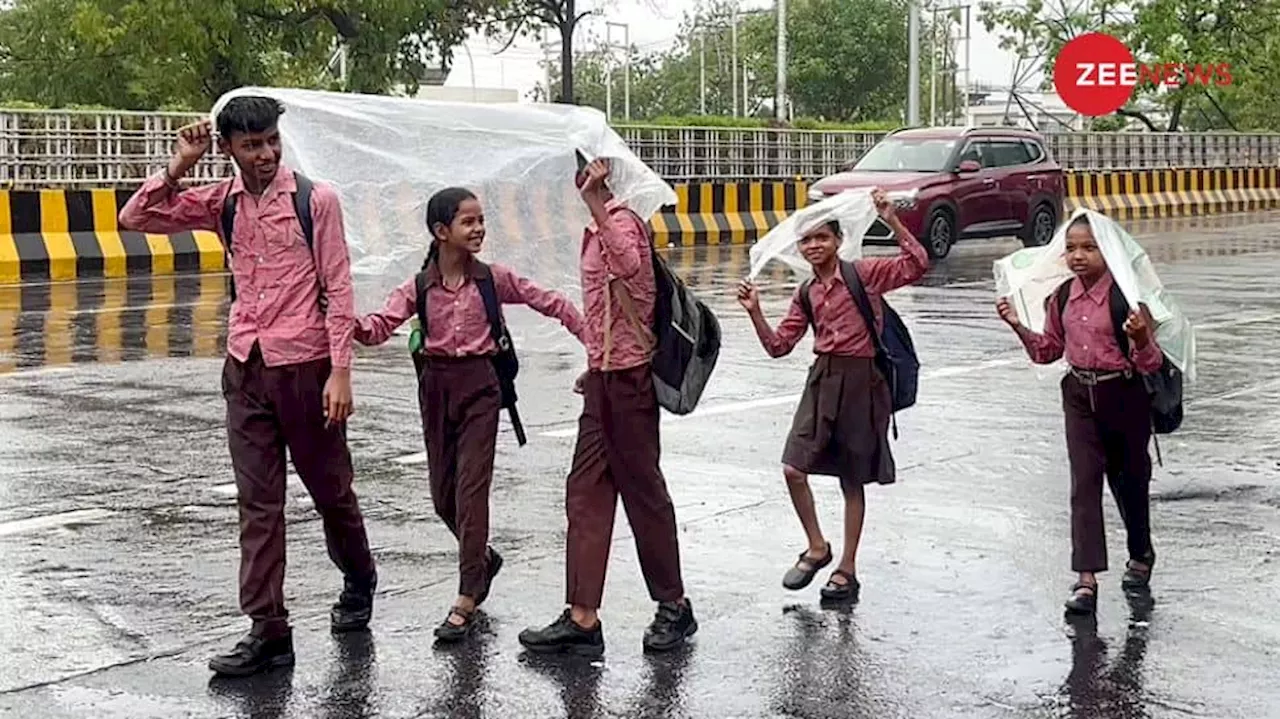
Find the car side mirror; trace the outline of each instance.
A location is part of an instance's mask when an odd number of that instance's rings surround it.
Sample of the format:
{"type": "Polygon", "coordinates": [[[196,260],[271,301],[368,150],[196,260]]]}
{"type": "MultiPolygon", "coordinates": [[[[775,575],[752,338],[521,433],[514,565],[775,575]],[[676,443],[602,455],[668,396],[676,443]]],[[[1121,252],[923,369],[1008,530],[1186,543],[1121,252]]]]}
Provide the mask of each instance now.
{"type": "Polygon", "coordinates": [[[965,160],[960,162],[957,168],[957,172],[963,174],[974,173],[979,172],[982,168],[980,163],[975,160],[965,160]]]}

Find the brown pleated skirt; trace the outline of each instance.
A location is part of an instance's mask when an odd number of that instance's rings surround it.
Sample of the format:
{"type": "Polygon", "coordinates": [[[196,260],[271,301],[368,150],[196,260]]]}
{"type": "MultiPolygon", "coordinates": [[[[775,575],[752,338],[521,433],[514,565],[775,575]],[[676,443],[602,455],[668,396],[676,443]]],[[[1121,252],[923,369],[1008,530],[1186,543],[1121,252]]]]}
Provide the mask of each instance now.
{"type": "Polygon", "coordinates": [[[818,356],[810,370],[783,454],[783,463],[807,474],[840,477],[843,486],[862,484],[893,484],[896,478],[896,470],[888,439],[888,430],[891,417],[891,399],[888,385],[870,358],[824,355],[818,356]]]}

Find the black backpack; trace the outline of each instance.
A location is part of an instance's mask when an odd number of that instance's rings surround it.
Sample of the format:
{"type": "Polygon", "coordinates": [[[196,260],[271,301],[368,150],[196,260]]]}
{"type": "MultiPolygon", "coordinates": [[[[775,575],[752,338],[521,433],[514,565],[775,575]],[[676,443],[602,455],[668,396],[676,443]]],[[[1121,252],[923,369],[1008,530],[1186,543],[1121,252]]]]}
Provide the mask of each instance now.
{"type": "MultiPolygon", "coordinates": [[[[1141,375],[1151,400],[1151,412],[1153,434],[1170,434],[1180,427],[1183,417],[1183,382],[1182,373],[1167,357],[1162,355],[1162,365],[1156,373],[1141,375]]],[[[1110,292],[1110,312],[1115,338],[1123,356],[1128,360],[1130,350],[1129,339],[1123,328],[1130,312],[1130,307],[1118,285],[1113,282],[1110,292]]],[[[1072,280],[1068,280],[1057,289],[1055,294],[1060,320],[1063,316],[1070,296],[1072,280]]]]}
{"type": "MultiPolygon", "coordinates": [[[[652,325],[648,332],[652,345],[651,368],[657,402],[660,406],[677,415],[687,415],[695,409],[716,365],[721,345],[721,328],[717,317],[706,304],[702,302],[668,266],[654,248],[652,229],[640,219],[648,234],[656,290],[652,325]]],[[[619,300],[631,323],[639,331],[642,327],[638,315],[624,286],[619,281],[619,300]]]]}
{"type": "MultiPolygon", "coordinates": [[[[520,447],[526,445],[526,435],[516,405],[518,399],[514,382],[519,371],[519,361],[501,313],[500,304],[490,268],[478,260],[473,260],[481,270],[481,276],[474,279],[482,298],[489,323],[492,337],[498,349],[491,359],[499,382],[501,395],[500,408],[506,408],[520,447]]],[[[423,338],[424,348],[428,332],[426,305],[426,269],[415,275],[416,310],[423,338]]],[[[420,383],[422,375],[422,359],[416,355],[414,359],[420,383]]]]}
{"type": "MultiPolygon", "coordinates": [[[[314,251],[314,226],[310,200],[313,188],[313,182],[301,173],[295,172],[296,190],[292,195],[295,213],[303,232],[308,249],[314,251]]],[[[232,254],[232,236],[237,210],[237,198],[232,196],[228,184],[228,192],[224,202],[220,218],[222,240],[229,259],[232,254]]],[[[322,280],[317,269],[317,279],[321,282],[320,303],[323,311],[327,306],[322,280]]],[[[230,298],[233,302],[236,298],[234,276],[230,277],[230,298]]]]}
{"type": "MultiPolygon", "coordinates": [[[[874,343],[876,353],[875,364],[889,384],[891,399],[891,410],[895,415],[893,422],[893,436],[897,439],[896,413],[916,404],[920,365],[910,332],[900,317],[887,301],[881,296],[884,323],[883,332],[877,332],[874,314],[860,276],[853,263],[841,260],[839,264],[842,277],[874,343]]],[[[809,294],[814,278],[810,277],[801,284],[799,294],[802,308],[811,326],[815,324],[813,311],[809,294]]]]}

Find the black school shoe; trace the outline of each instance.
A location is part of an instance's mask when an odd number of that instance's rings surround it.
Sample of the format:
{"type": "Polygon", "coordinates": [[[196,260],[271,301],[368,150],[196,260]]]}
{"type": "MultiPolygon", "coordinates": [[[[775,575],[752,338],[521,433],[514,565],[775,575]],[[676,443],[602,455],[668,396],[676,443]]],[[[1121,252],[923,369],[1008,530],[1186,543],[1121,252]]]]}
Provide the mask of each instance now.
{"type": "Polygon", "coordinates": [[[683,645],[687,639],[697,633],[698,627],[689,599],[685,599],[683,604],[674,602],[663,602],[659,604],[654,620],[645,632],[643,639],[644,650],[652,652],[664,652],[673,650],[683,645]]]}
{"type": "Polygon", "coordinates": [[[582,656],[597,657],[603,655],[605,648],[602,629],[602,624],[598,621],[593,629],[584,629],[572,620],[570,610],[566,609],[558,619],[547,627],[540,629],[529,628],[521,632],[518,638],[521,644],[530,651],[543,654],[570,654],[582,656]]]}
{"type": "Polygon", "coordinates": [[[820,591],[820,595],[823,601],[830,602],[851,602],[859,599],[860,589],[860,583],[853,575],[840,569],[833,570],[832,576],[839,575],[845,579],[845,583],[839,583],[830,578],[820,591]]]}
{"type": "Polygon", "coordinates": [[[209,661],[209,669],[220,675],[242,677],[251,675],[274,668],[294,666],[295,660],[291,629],[279,637],[265,638],[255,635],[251,632],[242,637],[231,651],[214,657],[209,661]]]}
{"type": "Polygon", "coordinates": [[[366,630],[371,619],[373,600],[377,583],[376,574],[370,579],[365,581],[357,581],[350,578],[344,579],[344,588],[331,611],[331,630],[335,633],[342,633],[366,630]]]}

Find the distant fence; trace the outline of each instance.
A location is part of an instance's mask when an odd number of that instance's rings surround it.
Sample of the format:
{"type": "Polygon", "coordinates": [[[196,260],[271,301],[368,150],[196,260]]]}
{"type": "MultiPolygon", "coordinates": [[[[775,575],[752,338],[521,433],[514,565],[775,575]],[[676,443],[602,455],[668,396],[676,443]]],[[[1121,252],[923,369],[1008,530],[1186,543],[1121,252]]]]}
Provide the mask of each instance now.
{"type": "MultiPolygon", "coordinates": [[[[166,165],[178,127],[203,117],[195,114],[73,111],[0,111],[0,188],[100,188],[131,187],[166,165]]],[[[838,171],[876,143],[886,133],[722,128],[664,127],[625,125],[615,127],[639,157],[670,182],[723,181],[813,180],[838,171]]],[[[1243,168],[1280,166],[1280,134],[1216,133],[1081,133],[1048,133],[1045,138],[1056,158],[1068,169],[1080,171],[1186,168],[1243,168]]],[[[225,159],[210,156],[194,170],[193,182],[207,182],[227,175],[230,169],[225,159]]]]}

